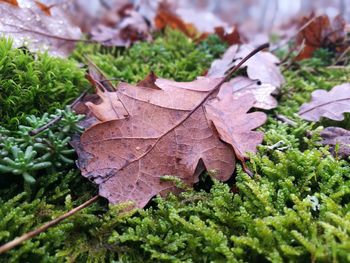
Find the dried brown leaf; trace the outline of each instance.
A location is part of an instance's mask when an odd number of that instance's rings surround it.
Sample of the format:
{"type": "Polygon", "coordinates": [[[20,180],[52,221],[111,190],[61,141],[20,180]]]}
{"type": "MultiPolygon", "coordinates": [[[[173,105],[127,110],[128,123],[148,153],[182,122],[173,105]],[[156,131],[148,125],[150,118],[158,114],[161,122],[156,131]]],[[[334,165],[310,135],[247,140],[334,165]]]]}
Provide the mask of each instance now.
{"type": "Polygon", "coordinates": [[[227,43],[230,46],[236,44],[242,44],[241,37],[237,27],[233,27],[231,32],[229,33],[226,31],[224,27],[216,27],[215,30],[216,35],[223,41],[227,43]]]}
{"type": "Polygon", "coordinates": [[[99,184],[100,194],[108,199],[112,204],[130,200],[135,201],[137,207],[143,207],[155,195],[175,190],[173,183],[161,181],[161,177],[165,175],[177,176],[190,186],[196,182],[200,173],[205,170],[216,170],[217,178],[221,180],[227,180],[234,170],[235,151],[239,159],[244,160],[246,151],[255,151],[255,146],[261,142],[262,134],[249,131],[259,126],[265,121],[266,116],[261,113],[246,113],[256,101],[249,95],[237,98],[230,96],[221,101],[211,100],[202,106],[198,107],[222,80],[213,78],[202,77],[192,82],[177,82],[164,79],[156,79],[155,84],[158,89],[149,84],[150,80],[145,81],[143,86],[135,86],[125,83],[120,83],[116,92],[101,94],[111,98],[102,98],[102,103],[98,105],[89,104],[90,109],[96,114],[100,120],[109,116],[111,109],[107,109],[110,102],[118,99],[125,107],[129,113],[127,117],[95,124],[84,132],[79,141],[74,142],[79,158],[79,166],[83,175],[99,184]],[[220,138],[228,143],[222,142],[220,138]],[[223,127],[224,122],[227,127],[223,127]]]}
{"type": "Polygon", "coordinates": [[[171,10],[170,10],[169,6],[160,4],[157,14],[154,19],[155,28],[159,30],[163,30],[164,28],[169,27],[178,30],[182,32],[186,35],[191,38],[195,38],[199,35],[195,26],[189,23],[185,23],[178,15],[171,10]]]}
{"type": "Polygon", "coordinates": [[[207,116],[214,124],[222,140],[230,144],[233,148],[237,158],[242,161],[247,157],[247,153],[252,153],[256,152],[256,148],[263,140],[263,132],[252,131],[266,122],[266,114],[260,112],[246,113],[251,109],[255,102],[254,97],[249,94],[241,96],[236,96],[232,94],[225,94],[224,96],[215,98],[205,105],[207,116]]]}
{"type": "Polygon", "coordinates": [[[346,21],[339,15],[337,16],[331,21],[327,15],[323,15],[316,17],[312,16],[308,17],[304,17],[301,22],[301,25],[308,25],[301,30],[297,36],[297,45],[305,45],[301,51],[296,58],[296,60],[300,60],[312,57],[315,50],[321,48],[330,48],[336,46],[339,52],[344,49],[344,42],[346,34],[346,21]]]}
{"type": "MultiPolygon", "coordinates": [[[[253,80],[258,80],[262,83],[270,84],[278,88],[284,83],[284,79],[277,65],[279,63],[279,59],[271,53],[267,52],[260,52],[253,57],[242,66],[247,66],[247,73],[249,78],[253,80]]],[[[220,77],[225,76],[229,69],[236,65],[248,54],[254,49],[252,46],[244,44],[245,45],[234,45],[229,48],[225,53],[222,58],[214,61],[211,66],[207,75],[211,77],[220,77]]]]}
{"type": "Polygon", "coordinates": [[[19,7],[19,5],[17,1],[18,0],[0,0],[0,4],[2,2],[10,4],[14,6],[19,7]]]}
{"type": "Polygon", "coordinates": [[[6,4],[0,4],[0,31],[4,36],[14,38],[14,47],[27,46],[31,52],[42,51],[47,51],[52,55],[66,57],[74,48],[75,43],[81,38],[81,32],[79,28],[72,25],[64,15],[57,9],[55,16],[48,16],[40,10],[34,8],[20,8],[6,4]]]}
{"type": "Polygon", "coordinates": [[[331,91],[319,90],[314,91],[311,96],[311,100],[309,103],[305,103],[300,107],[299,114],[303,119],[311,121],[319,121],[321,117],[325,117],[334,120],[340,121],[344,119],[343,113],[350,112],[350,83],[347,83],[333,87],[331,91]]]}

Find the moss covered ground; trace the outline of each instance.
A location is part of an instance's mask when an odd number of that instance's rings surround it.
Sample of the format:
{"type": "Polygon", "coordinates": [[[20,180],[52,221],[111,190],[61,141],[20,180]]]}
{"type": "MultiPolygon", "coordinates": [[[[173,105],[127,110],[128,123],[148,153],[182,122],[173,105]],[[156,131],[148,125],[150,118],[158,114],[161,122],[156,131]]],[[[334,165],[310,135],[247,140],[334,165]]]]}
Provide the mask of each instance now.
{"type": "MultiPolygon", "coordinates": [[[[268,121],[261,129],[265,134],[265,139],[258,152],[248,163],[255,176],[251,178],[241,171],[239,164],[234,178],[227,183],[221,183],[211,179],[210,175],[204,173],[194,191],[187,189],[178,196],[170,195],[164,199],[158,197],[144,210],[124,212],[123,205],[112,206],[102,199],[63,222],[0,257],[0,262],[350,262],[350,162],[332,156],[319,142],[319,132],[323,127],[335,124],[325,120],[317,124],[308,123],[300,119],[296,114],[300,105],[309,100],[311,92],[316,89],[330,89],[335,85],[350,81],[350,67],[330,68],[321,55],[284,71],[286,82],[281,91],[278,108],[268,112],[268,121]],[[295,122],[294,127],[276,119],[276,114],[282,114],[295,122]]],[[[102,69],[108,77],[135,83],[144,78],[152,69],[158,76],[183,81],[189,81],[204,73],[214,59],[220,56],[227,47],[213,35],[206,41],[197,44],[176,31],[168,31],[163,35],[159,35],[153,43],[139,43],[126,50],[101,48],[95,45],[79,46],[69,60],[58,59],[43,55],[35,56],[24,49],[11,49],[11,41],[0,40],[0,115],[1,119],[0,142],[0,244],[11,240],[17,236],[29,231],[77,206],[97,193],[96,187],[81,176],[74,164],[75,156],[68,143],[73,133],[79,132],[77,121],[81,118],[64,107],[89,86],[84,78],[85,70],[77,64],[85,61],[85,54],[102,69]],[[58,116],[64,116],[59,122],[44,132],[31,138],[27,132],[58,116]]],[[[350,127],[348,117],[337,126],[350,127]]]]}

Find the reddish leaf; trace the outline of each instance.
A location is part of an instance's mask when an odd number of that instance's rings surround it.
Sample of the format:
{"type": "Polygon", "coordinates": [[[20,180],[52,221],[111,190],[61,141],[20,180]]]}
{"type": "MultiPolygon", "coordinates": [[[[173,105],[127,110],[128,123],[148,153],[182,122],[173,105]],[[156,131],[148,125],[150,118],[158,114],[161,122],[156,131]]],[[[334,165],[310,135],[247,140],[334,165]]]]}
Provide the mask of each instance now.
{"type": "Polygon", "coordinates": [[[4,2],[10,4],[14,6],[19,7],[19,5],[17,1],[18,0],[0,0],[0,2],[4,2]]]}
{"type": "Polygon", "coordinates": [[[52,9],[54,5],[52,5],[48,6],[38,1],[34,1],[35,3],[41,11],[43,11],[46,15],[51,16],[51,7],[52,9]]]}
{"type": "Polygon", "coordinates": [[[231,33],[227,33],[227,31],[222,27],[217,27],[215,28],[215,32],[219,37],[219,38],[225,42],[230,46],[236,44],[242,44],[241,37],[237,27],[233,27],[231,33]]]}
{"type": "Polygon", "coordinates": [[[58,56],[67,56],[73,49],[76,41],[79,41],[81,36],[81,32],[79,28],[73,26],[63,14],[59,14],[59,10],[57,9],[58,14],[53,17],[48,16],[40,11],[36,12],[36,10],[28,8],[20,8],[5,4],[0,4],[0,31],[4,36],[14,38],[14,47],[27,46],[32,52],[41,51],[48,51],[51,55],[58,56]]]}
{"type": "Polygon", "coordinates": [[[156,29],[161,30],[168,26],[172,28],[180,31],[187,35],[189,37],[193,38],[197,36],[198,34],[196,28],[191,24],[186,23],[167,6],[163,4],[162,3],[159,7],[157,14],[154,20],[155,25],[156,29]]]}
{"type": "Polygon", "coordinates": [[[250,131],[264,124],[266,120],[266,115],[261,112],[246,113],[251,109],[255,102],[254,97],[248,94],[238,97],[233,94],[225,94],[221,93],[221,96],[212,100],[205,106],[208,118],[213,122],[222,140],[232,145],[237,158],[243,162],[246,157],[248,152],[252,153],[256,151],[256,146],[262,143],[263,137],[263,132],[250,131]]]}
{"type": "Polygon", "coordinates": [[[350,131],[347,130],[342,128],[336,127],[326,127],[320,134],[323,140],[322,139],[322,144],[325,145],[329,145],[330,147],[330,151],[331,151],[333,155],[338,156],[345,159],[349,157],[350,155],[350,131]]]}
{"type": "MultiPolygon", "coordinates": [[[[249,78],[255,80],[259,80],[263,83],[271,84],[272,86],[279,87],[284,83],[284,79],[277,65],[276,64],[280,62],[277,57],[272,54],[268,52],[260,52],[251,59],[244,64],[247,68],[247,73],[249,78]]],[[[253,50],[253,47],[246,45],[233,45],[227,50],[221,59],[215,60],[212,64],[210,69],[207,75],[211,77],[221,77],[225,75],[228,70],[239,63],[247,54],[253,50]]]]}
{"type": "Polygon", "coordinates": [[[313,53],[316,49],[323,48],[330,48],[334,45],[341,49],[344,48],[344,44],[340,45],[345,40],[346,32],[345,28],[346,24],[345,20],[339,15],[333,19],[332,23],[327,15],[321,15],[323,16],[303,18],[300,25],[308,25],[299,32],[297,39],[297,45],[304,45],[304,47],[295,60],[300,60],[312,57],[313,53]]]}
{"type": "Polygon", "coordinates": [[[328,92],[324,90],[317,90],[312,93],[311,102],[305,103],[300,107],[299,114],[303,119],[311,121],[318,121],[321,117],[325,117],[334,120],[340,121],[344,119],[343,113],[350,112],[350,83],[346,83],[341,85],[335,86],[332,90],[328,92]]]}
{"type": "Polygon", "coordinates": [[[239,159],[244,160],[246,151],[255,151],[256,145],[262,141],[262,133],[253,132],[249,131],[259,126],[265,121],[266,116],[262,113],[246,113],[254,104],[255,100],[248,95],[241,97],[226,96],[222,101],[215,99],[205,102],[206,98],[223,79],[202,77],[192,82],[178,82],[157,78],[154,84],[159,88],[154,88],[150,83],[151,74],[143,86],[134,86],[124,83],[119,84],[117,91],[112,93],[99,94],[110,98],[102,97],[102,103],[98,105],[89,104],[90,108],[101,121],[110,115],[111,110],[106,109],[117,99],[126,107],[115,107],[119,117],[125,109],[129,114],[126,118],[102,122],[94,125],[84,132],[79,141],[74,143],[79,157],[79,165],[83,175],[99,184],[100,194],[108,199],[112,204],[130,200],[134,201],[138,207],[143,207],[154,195],[176,190],[172,182],[161,182],[161,177],[165,175],[173,175],[180,178],[190,186],[198,180],[198,175],[204,170],[216,170],[218,179],[227,180],[234,170],[235,157],[234,151],[239,159]],[[228,143],[222,142],[220,138],[228,143]]]}

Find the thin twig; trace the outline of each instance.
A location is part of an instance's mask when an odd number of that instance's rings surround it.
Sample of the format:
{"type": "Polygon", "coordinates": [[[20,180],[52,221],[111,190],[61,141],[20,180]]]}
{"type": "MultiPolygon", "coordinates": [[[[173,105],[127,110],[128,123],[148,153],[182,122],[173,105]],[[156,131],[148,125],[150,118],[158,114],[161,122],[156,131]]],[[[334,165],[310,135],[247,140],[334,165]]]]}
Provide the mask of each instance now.
{"type": "MultiPolygon", "coordinates": [[[[60,115],[49,121],[49,122],[42,126],[29,132],[29,135],[34,136],[40,133],[56,123],[62,119],[63,115],[61,113],[60,115]]],[[[84,92],[69,105],[68,106],[69,108],[73,108],[87,93],[87,90],[84,91],[84,92]]]]}
{"type": "Polygon", "coordinates": [[[65,219],[73,215],[84,208],[89,206],[93,203],[97,201],[99,197],[99,195],[95,195],[95,196],[85,202],[79,206],[56,218],[46,223],[40,227],[30,232],[24,234],[5,244],[0,247],[0,254],[4,253],[15,247],[19,245],[25,241],[34,237],[45,231],[49,228],[56,225],[65,219]]]}
{"type": "Polygon", "coordinates": [[[276,119],[277,119],[293,127],[296,127],[297,125],[297,123],[292,120],[291,120],[285,116],[280,114],[276,114],[276,119]]]}

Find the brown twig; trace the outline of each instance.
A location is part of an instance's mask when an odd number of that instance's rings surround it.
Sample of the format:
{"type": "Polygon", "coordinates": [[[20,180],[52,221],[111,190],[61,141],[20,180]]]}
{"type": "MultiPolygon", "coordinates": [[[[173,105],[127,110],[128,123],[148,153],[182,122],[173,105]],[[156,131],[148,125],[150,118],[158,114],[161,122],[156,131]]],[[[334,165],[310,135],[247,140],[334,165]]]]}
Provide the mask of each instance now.
{"type": "MultiPolygon", "coordinates": [[[[40,133],[56,123],[62,119],[63,115],[61,114],[50,121],[44,125],[40,127],[29,132],[29,135],[34,136],[40,133]]],[[[84,92],[69,105],[67,106],[70,108],[74,107],[87,93],[87,90],[84,91],[84,92]]]]}
{"type": "Polygon", "coordinates": [[[25,241],[34,237],[45,231],[49,228],[56,225],[65,219],[73,215],[79,211],[85,208],[93,203],[98,200],[99,196],[100,195],[96,195],[79,206],[69,211],[55,219],[52,220],[48,222],[36,229],[30,232],[24,234],[5,244],[0,247],[0,254],[2,254],[17,246],[25,241]]]}

